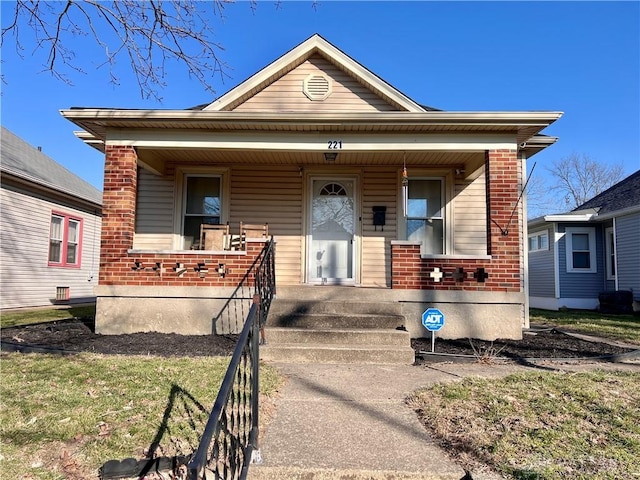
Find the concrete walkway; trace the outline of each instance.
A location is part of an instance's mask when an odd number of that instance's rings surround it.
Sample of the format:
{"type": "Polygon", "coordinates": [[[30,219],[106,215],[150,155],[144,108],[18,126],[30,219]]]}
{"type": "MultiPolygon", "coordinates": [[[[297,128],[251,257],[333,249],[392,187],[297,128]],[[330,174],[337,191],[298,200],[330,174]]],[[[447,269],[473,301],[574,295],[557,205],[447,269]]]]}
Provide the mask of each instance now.
{"type": "MultiPolygon", "coordinates": [[[[308,364],[273,364],[288,379],[276,404],[276,415],[261,434],[261,452],[263,464],[250,466],[249,480],[289,479],[310,480],[340,479],[349,480],[374,479],[388,479],[461,480],[465,474],[464,469],[448,456],[444,450],[437,446],[420,423],[416,415],[405,403],[405,398],[418,388],[446,381],[455,381],[467,376],[498,377],[532,368],[512,364],[440,363],[427,366],[346,365],[308,364]]],[[[570,370],[581,370],[597,368],[640,369],[638,365],[593,363],[581,364],[549,365],[543,368],[570,370]]],[[[504,477],[487,470],[471,472],[473,480],[496,480],[504,477]]]]}

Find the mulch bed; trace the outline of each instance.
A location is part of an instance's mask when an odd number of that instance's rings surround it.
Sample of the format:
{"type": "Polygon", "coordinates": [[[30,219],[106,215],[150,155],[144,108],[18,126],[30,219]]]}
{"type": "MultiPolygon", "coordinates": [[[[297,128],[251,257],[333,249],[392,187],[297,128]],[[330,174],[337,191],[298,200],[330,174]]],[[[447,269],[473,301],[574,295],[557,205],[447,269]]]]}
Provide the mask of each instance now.
{"type": "MultiPolygon", "coordinates": [[[[37,347],[43,351],[90,352],[104,354],[175,356],[209,356],[232,355],[237,336],[185,336],[176,334],[144,333],[117,335],[99,335],[94,333],[93,322],[73,319],[18,327],[2,328],[1,337],[2,342],[24,347],[37,347]]],[[[436,339],[435,353],[473,356],[479,358],[493,358],[497,356],[515,359],[530,358],[590,358],[612,356],[627,353],[634,350],[606,343],[586,341],[560,332],[552,328],[538,330],[532,334],[525,334],[522,340],[497,340],[493,342],[463,339],[459,340],[446,340],[436,339]]],[[[431,338],[412,339],[412,346],[416,350],[418,363],[422,361],[420,351],[431,352],[431,338]]],[[[3,344],[3,350],[9,349],[3,344]]]]}

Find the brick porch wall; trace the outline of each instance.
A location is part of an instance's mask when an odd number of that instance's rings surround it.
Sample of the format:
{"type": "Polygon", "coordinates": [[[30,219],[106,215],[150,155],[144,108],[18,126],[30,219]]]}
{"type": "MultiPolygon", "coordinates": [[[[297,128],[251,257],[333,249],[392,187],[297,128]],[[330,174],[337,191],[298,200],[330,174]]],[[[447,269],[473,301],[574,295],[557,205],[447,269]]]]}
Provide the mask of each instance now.
{"type": "Polygon", "coordinates": [[[407,244],[392,245],[392,288],[397,289],[482,291],[497,292],[521,292],[523,288],[523,269],[520,248],[522,244],[521,219],[522,210],[517,208],[506,235],[502,233],[500,228],[505,229],[517,203],[520,192],[520,170],[516,150],[494,150],[486,152],[487,192],[487,211],[489,215],[487,222],[487,251],[491,256],[491,260],[471,259],[425,259],[421,258],[419,245],[407,244]],[[472,275],[479,268],[483,268],[488,275],[484,282],[479,282],[472,275]],[[429,274],[437,267],[446,275],[437,283],[429,274]],[[463,269],[463,281],[455,280],[451,275],[459,268],[463,269]]]}
{"type": "Polygon", "coordinates": [[[134,286],[191,286],[216,287],[237,286],[255,259],[263,249],[264,242],[247,242],[246,252],[235,252],[227,254],[218,254],[193,252],[185,253],[128,253],[132,249],[135,229],[137,170],[137,155],[133,147],[107,145],[105,157],[105,175],[103,195],[103,211],[99,279],[99,285],[134,286]],[[218,264],[224,264],[225,268],[224,278],[218,272],[218,264]],[[209,271],[206,273],[200,272],[200,264],[204,264],[209,271]]]}

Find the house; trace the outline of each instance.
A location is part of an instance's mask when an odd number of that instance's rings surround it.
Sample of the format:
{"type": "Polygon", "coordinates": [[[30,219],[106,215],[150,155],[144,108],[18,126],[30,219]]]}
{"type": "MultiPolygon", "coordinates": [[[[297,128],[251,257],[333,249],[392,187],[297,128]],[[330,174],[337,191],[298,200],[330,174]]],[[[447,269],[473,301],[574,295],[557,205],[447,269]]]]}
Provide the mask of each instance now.
{"type": "Polygon", "coordinates": [[[59,303],[78,303],[95,300],[93,289],[97,285],[101,223],[101,192],[8,130],[2,126],[0,140],[0,205],[0,309],[47,306],[59,303]]]}
{"type": "Polygon", "coordinates": [[[425,336],[420,317],[427,307],[439,308],[447,317],[441,337],[521,338],[521,329],[528,321],[525,305],[525,219],[521,198],[526,159],[557,141],[539,132],[562,116],[561,112],[448,112],[420,105],[318,35],[314,35],[208,105],[182,110],[140,110],[105,108],[70,108],[60,113],[83,130],[76,135],[105,154],[104,213],[96,327],[102,334],[152,330],[193,334],[210,334],[212,317],[264,244],[265,238],[252,238],[245,249],[200,250],[199,231],[201,223],[228,224],[233,235],[241,222],[266,224],[276,243],[276,275],[279,300],[288,296],[326,301],[337,295],[352,302],[385,301],[399,305],[412,336],[425,336]]]}
{"type": "Polygon", "coordinates": [[[637,311],[640,298],[640,171],[638,171],[571,211],[555,215],[547,215],[528,222],[529,284],[530,306],[543,309],[556,310],[561,308],[594,309],[599,308],[599,293],[631,290],[637,311]]]}

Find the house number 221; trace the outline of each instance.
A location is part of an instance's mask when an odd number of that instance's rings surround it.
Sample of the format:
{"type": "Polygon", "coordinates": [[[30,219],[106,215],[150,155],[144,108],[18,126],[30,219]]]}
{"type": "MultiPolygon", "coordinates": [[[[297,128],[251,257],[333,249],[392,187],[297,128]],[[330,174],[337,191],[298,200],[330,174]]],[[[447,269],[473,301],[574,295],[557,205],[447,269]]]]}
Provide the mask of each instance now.
{"type": "Polygon", "coordinates": [[[328,149],[342,149],[342,141],[338,140],[330,140],[326,143],[328,143],[328,149]]]}

